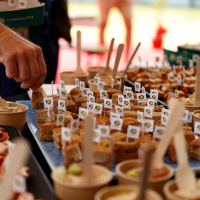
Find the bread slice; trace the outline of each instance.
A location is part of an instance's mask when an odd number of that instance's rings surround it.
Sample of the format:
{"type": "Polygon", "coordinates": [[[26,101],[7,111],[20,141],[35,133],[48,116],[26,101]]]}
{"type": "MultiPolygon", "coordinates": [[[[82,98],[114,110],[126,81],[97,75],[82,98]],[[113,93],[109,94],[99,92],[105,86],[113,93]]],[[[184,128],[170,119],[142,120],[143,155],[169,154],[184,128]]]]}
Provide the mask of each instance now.
{"type": "Polygon", "coordinates": [[[102,116],[98,115],[96,118],[96,124],[99,125],[109,125],[110,123],[110,119],[104,116],[102,116]]]}
{"type": "Polygon", "coordinates": [[[57,128],[53,129],[53,134],[54,146],[58,149],[62,149],[61,136],[61,128],[57,128]]]}
{"type": "Polygon", "coordinates": [[[43,108],[44,108],[44,97],[48,97],[47,96],[43,88],[44,87],[41,87],[36,90],[32,92],[31,103],[31,109],[34,109],[34,107],[36,111],[37,110],[43,108]]]}
{"type": "Polygon", "coordinates": [[[113,88],[109,88],[107,91],[108,96],[109,94],[109,99],[112,99],[112,95],[117,93],[118,94],[122,94],[121,90],[117,90],[113,88]]]}
{"type": "Polygon", "coordinates": [[[40,125],[46,123],[46,122],[50,122],[50,123],[55,121],[54,109],[52,108],[50,108],[50,117],[48,117],[48,109],[46,109],[40,110],[36,112],[36,119],[37,117],[36,123],[37,121],[37,127],[39,128],[40,125]]]}
{"type": "Polygon", "coordinates": [[[154,140],[148,140],[147,138],[147,141],[140,141],[139,144],[140,142],[140,147],[138,151],[138,157],[140,158],[144,158],[146,153],[148,150],[153,148],[154,149],[156,148],[158,143],[154,140]]]}
{"type": "Polygon", "coordinates": [[[105,167],[109,169],[111,168],[111,162],[112,152],[111,148],[107,147],[97,146],[94,147],[93,160],[94,164],[100,165],[105,167]]]}
{"type": "Polygon", "coordinates": [[[190,145],[190,157],[196,160],[200,161],[200,138],[197,139],[192,141],[190,145]]]}
{"type": "MultiPolygon", "coordinates": [[[[67,126],[70,122],[74,120],[70,113],[71,112],[65,111],[64,114],[64,126],[66,126],[67,128],[67,126]]],[[[55,114],[56,120],[57,122],[57,114],[55,114]]]]}
{"type": "MultiPolygon", "coordinates": [[[[82,143],[81,139],[79,135],[72,134],[71,137],[71,144],[73,144],[77,143],[79,146],[81,150],[82,148],[82,143]]],[[[64,140],[60,141],[62,142],[62,148],[63,150],[68,146],[70,145],[69,141],[64,140]]],[[[64,153],[63,151],[62,153],[64,153]]],[[[61,132],[61,129],[60,130],[61,132]]]]}
{"type": "Polygon", "coordinates": [[[121,132],[123,133],[127,133],[128,126],[131,125],[137,126],[141,126],[141,123],[136,120],[137,119],[129,118],[124,118],[123,125],[122,123],[122,128],[121,132]]]}
{"type": "Polygon", "coordinates": [[[75,104],[72,100],[68,100],[64,98],[55,98],[53,104],[54,102],[54,113],[57,114],[58,112],[58,100],[64,100],[65,101],[66,111],[75,112],[75,104]]]}

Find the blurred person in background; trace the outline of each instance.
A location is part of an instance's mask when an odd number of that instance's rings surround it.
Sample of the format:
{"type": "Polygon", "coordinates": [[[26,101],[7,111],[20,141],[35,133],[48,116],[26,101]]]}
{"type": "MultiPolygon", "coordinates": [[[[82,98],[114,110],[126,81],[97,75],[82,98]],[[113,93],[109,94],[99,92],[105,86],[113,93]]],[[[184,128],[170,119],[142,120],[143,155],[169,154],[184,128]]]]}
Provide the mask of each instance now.
{"type": "Polygon", "coordinates": [[[103,45],[104,45],[104,31],[106,26],[109,13],[111,9],[111,8],[116,7],[118,8],[122,15],[124,19],[126,27],[126,61],[129,55],[131,41],[132,29],[132,25],[131,21],[132,17],[132,5],[134,4],[135,0],[98,0],[98,4],[99,4],[101,20],[100,23],[100,44],[103,45]]]}
{"type": "MultiPolygon", "coordinates": [[[[45,7],[44,24],[35,26],[14,28],[13,30],[15,31],[24,38],[29,39],[35,44],[41,47],[44,58],[47,68],[47,74],[45,80],[42,81],[45,83],[51,83],[51,81],[55,79],[57,69],[59,48],[58,41],[59,37],[63,37],[71,44],[70,29],[71,27],[67,11],[67,0],[54,0],[56,1],[48,0],[38,0],[45,3],[45,7]]],[[[4,65],[0,63],[0,94],[3,98],[16,95],[23,94],[27,94],[27,89],[24,89],[30,87],[20,87],[22,81],[19,80],[15,81],[14,77],[8,76],[8,78],[6,77],[6,73],[4,65]]],[[[16,48],[16,53],[22,49],[18,48],[20,49],[16,48]]],[[[6,53],[9,54],[9,52],[6,53]]]]}

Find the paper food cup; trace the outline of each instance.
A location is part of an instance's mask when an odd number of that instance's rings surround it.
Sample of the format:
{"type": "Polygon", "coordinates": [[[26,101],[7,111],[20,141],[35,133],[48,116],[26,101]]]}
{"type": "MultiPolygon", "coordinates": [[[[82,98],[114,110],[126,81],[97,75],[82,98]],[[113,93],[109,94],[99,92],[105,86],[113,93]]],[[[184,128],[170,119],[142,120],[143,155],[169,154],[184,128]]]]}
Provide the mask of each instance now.
{"type": "MultiPolygon", "coordinates": [[[[89,79],[91,80],[88,80],[89,87],[91,91],[93,91],[97,89],[97,85],[94,84],[94,79],[89,79]]],[[[111,88],[111,80],[107,81],[109,82],[105,81],[104,82],[104,90],[107,90],[111,88]]],[[[119,90],[120,82],[118,81],[117,80],[113,86],[113,88],[114,88],[118,90],[119,90]]]]}
{"type": "Polygon", "coordinates": [[[87,85],[87,79],[89,75],[89,73],[85,73],[84,75],[80,74],[82,75],[69,76],[73,73],[75,72],[61,72],[60,74],[61,80],[65,81],[65,84],[68,85],[75,85],[75,78],[76,78],[80,79],[78,80],[81,81],[85,82],[85,85],[87,85]]]}
{"type": "MultiPolygon", "coordinates": [[[[185,109],[188,110],[188,111],[193,113],[195,111],[200,109],[200,107],[192,106],[185,106],[185,109]]],[[[193,127],[194,127],[194,116],[193,119],[192,123],[188,123],[188,126],[193,127]]]]}
{"type": "Polygon", "coordinates": [[[23,111],[11,113],[9,112],[0,112],[0,125],[12,126],[13,127],[17,129],[21,132],[23,132],[26,124],[26,118],[28,107],[25,105],[17,103],[8,103],[10,108],[15,106],[22,110],[23,111]]]}
{"type": "Polygon", "coordinates": [[[197,110],[193,112],[192,115],[193,126],[191,127],[194,127],[194,123],[196,122],[200,122],[200,117],[195,116],[195,114],[200,113],[200,110],[197,110]]]}
{"type": "Polygon", "coordinates": [[[164,191],[165,199],[168,200],[184,200],[184,198],[178,197],[175,195],[174,196],[174,192],[178,189],[177,188],[176,184],[174,180],[171,180],[169,181],[165,184],[163,189],[164,191]]]}
{"type": "Polygon", "coordinates": [[[58,199],[63,200],[67,200],[65,199],[72,200],[93,200],[96,192],[106,186],[108,186],[113,177],[112,173],[106,168],[98,165],[93,165],[93,171],[94,175],[98,176],[101,175],[105,175],[107,176],[107,180],[106,181],[102,183],[98,183],[87,186],[88,185],[73,185],[70,183],[64,182],[60,180],[57,179],[54,174],[54,170],[51,174],[51,177],[53,181],[55,193],[58,199]]]}
{"type": "MultiPolygon", "coordinates": [[[[118,183],[120,184],[139,185],[141,180],[140,178],[136,177],[130,177],[125,174],[125,172],[134,168],[137,168],[141,166],[142,164],[142,160],[140,159],[132,159],[134,160],[130,160],[124,161],[120,163],[116,166],[116,171],[118,178],[118,183]]],[[[158,179],[160,180],[148,180],[148,188],[149,188],[156,191],[157,192],[161,195],[164,196],[163,189],[164,184],[174,175],[174,171],[173,168],[168,165],[165,164],[164,166],[168,173],[167,175],[160,178],[158,179]]]]}
{"type": "MultiPolygon", "coordinates": [[[[104,71],[105,69],[105,67],[99,66],[95,67],[90,67],[88,68],[89,78],[87,79],[93,79],[94,77],[94,75],[95,77],[97,73],[100,73],[104,71]]],[[[112,69],[110,69],[110,72],[112,72],[112,69]]]]}
{"type": "MultiPolygon", "coordinates": [[[[139,187],[131,185],[120,185],[116,186],[112,186],[108,187],[102,189],[97,192],[94,198],[94,200],[103,200],[113,196],[122,194],[126,192],[140,192],[139,187]]],[[[163,200],[163,198],[156,192],[150,189],[147,189],[146,194],[146,199],[149,200],[163,200]]]]}

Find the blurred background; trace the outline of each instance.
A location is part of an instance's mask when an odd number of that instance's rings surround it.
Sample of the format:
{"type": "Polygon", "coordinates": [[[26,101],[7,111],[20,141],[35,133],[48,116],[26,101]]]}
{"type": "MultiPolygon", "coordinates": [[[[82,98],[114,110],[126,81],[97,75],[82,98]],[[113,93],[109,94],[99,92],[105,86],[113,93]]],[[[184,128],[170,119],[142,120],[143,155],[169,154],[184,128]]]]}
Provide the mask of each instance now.
{"type": "MultiPolygon", "coordinates": [[[[131,20],[131,42],[129,55],[140,41],[142,44],[135,58],[134,57],[133,64],[140,56],[141,60],[155,61],[155,57],[159,57],[161,61],[164,57],[164,53],[163,48],[176,51],[178,45],[182,45],[187,43],[196,44],[200,42],[200,38],[199,34],[200,28],[200,0],[129,0],[132,1],[131,8],[132,15],[131,20]],[[157,33],[159,32],[164,33],[160,35],[157,33]]],[[[76,31],[81,29],[82,35],[82,46],[84,50],[82,51],[81,64],[84,70],[87,71],[87,67],[91,66],[100,66],[105,65],[106,55],[88,52],[86,48],[96,48],[101,45],[99,37],[100,33],[100,27],[99,29],[101,14],[100,16],[99,5],[97,0],[68,0],[68,8],[69,16],[72,27],[71,29],[72,45],[76,45],[76,31]]],[[[117,45],[120,43],[126,43],[126,28],[123,17],[117,7],[112,7],[109,13],[106,26],[104,33],[105,47],[108,47],[112,37],[115,37],[115,48],[112,55],[110,64],[113,68],[117,45]]],[[[60,38],[59,41],[59,59],[56,79],[56,83],[60,82],[59,72],[64,71],[73,71],[76,67],[76,49],[68,47],[68,43],[64,39],[60,38]]],[[[123,70],[127,59],[124,51],[123,56],[120,62],[119,70],[123,70]]]]}

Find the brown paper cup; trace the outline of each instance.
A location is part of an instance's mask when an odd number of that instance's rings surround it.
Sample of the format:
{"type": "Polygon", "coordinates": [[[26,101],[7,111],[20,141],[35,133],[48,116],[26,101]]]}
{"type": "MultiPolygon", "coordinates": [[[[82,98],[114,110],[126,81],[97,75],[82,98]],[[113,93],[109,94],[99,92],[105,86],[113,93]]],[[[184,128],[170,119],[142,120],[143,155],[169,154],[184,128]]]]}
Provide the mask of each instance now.
{"type": "Polygon", "coordinates": [[[23,132],[26,124],[26,118],[28,107],[25,105],[17,103],[8,103],[9,105],[9,107],[13,107],[16,106],[22,110],[21,112],[10,113],[8,112],[0,112],[0,125],[3,125],[15,127],[17,129],[21,132],[23,132]]]}
{"type": "Polygon", "coordinates": [[[192,115],[193,126],[191,127],[194,127],[194,123],[196,122],[200,122],[200,117],[195,116],[195,114],[200,113],[200,110],[197,110],[193,112],[192,115]]]}
{"type": "Polygon", "coordinates": [[[79,75],[71,76],[69,75],[75,72],[61,72],[60,74],[61,80],[65,81],[65,84],[68,85],[75,85],[75,78],[76,78],[80,79],[78,80],[81,81],[85,82],[85,85],[87,85],[87,79],[89,75],[90,74],[86,73],[83,75],[79,75]]]}
{"type": "MultiPolygon", "coordinates": [[[[118,183],[120,184],[139,185],[141,180],[142,179],[135,177],[137,178],[127,176],[125,173],[127,171],[131,169],[140,167],[142,163],[142,160],[140,159],[132,159],[134,160],[130,160],[124,161],[120,163],[116,166],[116,170],[118,177],[118,183]]],[[[149,180],[148,183],[148,188],[149,188],[156,191],[157,192],[161,195],[164,196],[163,189],[164,184],[174,175],[174,170],[170,166],[165,164],[164,167],[168,170],[168,174],[165,176],[158,179],[160,180],[149,180]]]]}
{"type": "Polygon", "coordinates": [[[69,183],[65,183],[59,180],[55,177],[54,172],[51,173],[51,177],[53,181],[55,193],[58,199],[63,200],[67,200],[65,199],[72,200],[93,200],[96,192],[104,187],[109,185],[109,183],[112,179],[112,173],[107,169],[101,166],[97,165],[93,165],[93,173],[96,175],[106,175],[108,180],[103,183],[99,183],[87,186],[88,185],[83,185],[79,186],[73,185],[69,183]]]}
{"type": "MultiPolygon", "coordinates": [[[[116,186],[112,186],[108,187],[102,189],[97,192],[94,198],[94,200],[103,200],[113,196],[122,194],[126,192],[139,192],[139,187],[131,185],[120,185],[116,186]]],[[[163,198],[156,192],[150,189],[149,188],[146,192],[146,200],[163,200],[163,198]]]]}
{"type": "MultiPolygon", "coordinates": [[[[97,89],[97,85],[94,84],[94,79],[90,79],[88,82],[90,90],[93,91],[97,89]]],[[[109,84],[104,84],[104,90],[107,90],[111,88],[111,78],[108,83],[109,84]]],[[[113,88],[117,89],[118,91],[119,89],[120,82],[118,81],[114,84],[113,88]]]]}
{"type": "Polygon", "coordinates": [[[164,186],[163,191],[164,189],[165,199],[168,200],[184,200],[183,198],[177,197],[178,196],[174,195],[174,193],[177,189],[177,188],[176,184],[174,180],[171,180],[167,182],[164,186]]]}
{"type": "MultiPolygon", "coordinates": [[[[105,69],[105,67],[98,66],[96,67],[90,67],[88,68],[89,78],[87,79],[93,79],[94,77],[94,75],[95,77],[97,73],[102,73],[105,69]]],[[[112,69],[110,69],[110,72],[112,72],[112,69]]]]}
{"type": "MultiPolygon", "coordinates": [[[[200,109],[200,107],[192,106],[185,106],[185,109],[189,111],[189,112],[193,112],[200,109]]],[[[193,122],[192,123],[188,123],[188,126],[193,127],[194,127],[194,119],[193,117],[193,122]]]]}

